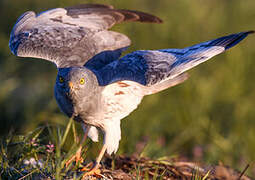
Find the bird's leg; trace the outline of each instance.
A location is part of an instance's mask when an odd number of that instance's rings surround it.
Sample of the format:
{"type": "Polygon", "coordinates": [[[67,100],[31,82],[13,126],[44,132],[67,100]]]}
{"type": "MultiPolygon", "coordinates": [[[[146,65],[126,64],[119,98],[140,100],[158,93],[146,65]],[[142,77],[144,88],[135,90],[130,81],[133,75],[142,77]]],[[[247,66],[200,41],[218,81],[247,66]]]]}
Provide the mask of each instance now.
{"type": "Polygon", "coordinates": [[[83,176],[83,177],[93,175],[97,176],[101,176],[100,173],[99,167],[100,163],[101,160],[106,150],[106,145],[104,144],[97,158],[96,159],[96,160],[93,166],[89,171],[88,170],[86,167],[81,170],[82,171],[87,171],[89,172],[86,172],[83,176]]]}
{"type": "Polygon", "coordinates": [[[81,154],[82,150],[82,146],[85,141],[87,138],[89,130],[91,126],[86,126],[88,127],[82,129],[84,129],[84,135],[81,141],[78,149],[75,154],[75,155],[72,156],[65,164],[66,167],[68,167],[71,162],[72,162],[75,158],[76,164],[80,161],[82,161],[81,154]]]}

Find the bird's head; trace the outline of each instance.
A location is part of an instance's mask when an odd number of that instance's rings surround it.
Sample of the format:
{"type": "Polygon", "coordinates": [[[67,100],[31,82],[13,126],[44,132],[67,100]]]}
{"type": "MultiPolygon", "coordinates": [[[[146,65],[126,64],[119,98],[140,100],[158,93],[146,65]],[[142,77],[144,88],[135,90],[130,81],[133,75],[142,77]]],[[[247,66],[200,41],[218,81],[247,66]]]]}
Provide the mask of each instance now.
{"type": "Polygon", "coordinates": [[[58,73],[56,81],[56,84],[61,91],[67,95],[73,97],[74,96],[79,98],[80,97],[84,98],[93,95],[95,91],[99,88],[97,80],[95,75],[90,71],[86,68],[82,67],[73,67],[71,68],[60,68],[58,69],[58,73]]]}

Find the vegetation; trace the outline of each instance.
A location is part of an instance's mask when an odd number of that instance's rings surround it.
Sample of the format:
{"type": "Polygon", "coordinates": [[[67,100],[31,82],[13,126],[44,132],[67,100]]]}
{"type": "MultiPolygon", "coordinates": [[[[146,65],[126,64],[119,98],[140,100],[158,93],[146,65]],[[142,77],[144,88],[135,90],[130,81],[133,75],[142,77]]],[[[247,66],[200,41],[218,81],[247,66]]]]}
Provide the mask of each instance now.
{"type": "MultiPolygon", "coordinates": [[[[66,163],[70,158],[78,149],[78,144],[75,125],[71,118],[65,129],[50,126],[40,127],[25,136],[14,136],[10,134],[6,139],[2,139],[1,143],[0,158],[1,163],[0,170],[0,174],[2,179],[79,179],[87,180],[92,178],[91,176],[83,176],[84,172],[80,169],[84,167],[89,167],[89,162],[84,160],[77,163],[73,162],[66,167],[66,163]],[[66,151],[63,147],[68,142],[66,137],[72,137],[73,145],[66,151]]],[[[202,180],[235,179],[241,179],[247,180],[251,179],[244,175],[246,168],[241,172],[235,171],[222,165],[218,166],[204,166],[198,163],[186,162],[176,158],[164,157],[152,160],[146,157],[142,157],[142,153],[138,156],[106,156],[102,162],[100,168],[100,175],[94,175],[93,178],[111,179],[123,179],[127,180],[136,179],[166,179],[177,180],[181,179],[202,180]]],[[[83,157],[86,157],[87,153],[87,148],[84,148],[82,152],[83,157]]]]}
{"type": "MultiPolygon", "coordinates": [[[[9,34],[17,18],[25,11],[32,10],[39,12],[50,8],[70,6],[85,3],[102,3],[111,4],[119,8],[140,10],[154,14],[162,18],[165,23],[161,25],[155,24],[130,23],[118,25],[112,29],[128,34],[133,43],[127,52],[144,49],[181,48],[231,33],[255,29],[255,0],[242,1],[236,0],[192,0],[171,1],[163,0],[138,0],[120,1],[110,0],[106,1],[92,0],[46,0],[42,1],[30,0],[1,0],[0,5],[0,14],[2,18],[0,22],[0,116],[1,151],[2,173],[14,173],[23,173],[21,165],[27,160],[42,157],[43,162],[54,163],[42,172],[57,175],[63,173],[55,166],[62,166],[64,161],[77,147],[73,145],[75,140],[71,132],[66,136],[65,142],[55,137],[63,136],[69,121],[60,111],[53,96],[53,89],[55,81],[56,69],[51,63],[36,59],[28,58],[18,58],[12,55],[8,47],[9,34]],[[50,142],[55,145],[54,155],[46,151],[51,146],[50,142]],[[31,146],[31,137],[39,141],[39,146],[31,146]],[[34,131],[31,136],[19,136],[34,131]]],[[[145,98],[139,108],[129,116],[122,120],[122,138],[118,154],[135,155],[156,159],[163,157],[175,157],[183,158],[206,164],[224,164],[241,171],[249,164],[247,172],[250,176],[255,176],[255,142],[255,114],[254,110],[255,88],[254,78],[255,66],[254,36],[250,36],[236,47],[223,54],[216,57],[190,71],[191,77],[183,84],[145,98]]],[[[95,157],[101,147],[101,143],[92,143],[86,144],[86,163],[95,157]]],[[[77,134],[81,135],[82,131],[77,123],[77,134]]],[[[23,171],[30,172],[30,167],[26,166],[23,171]]]]}

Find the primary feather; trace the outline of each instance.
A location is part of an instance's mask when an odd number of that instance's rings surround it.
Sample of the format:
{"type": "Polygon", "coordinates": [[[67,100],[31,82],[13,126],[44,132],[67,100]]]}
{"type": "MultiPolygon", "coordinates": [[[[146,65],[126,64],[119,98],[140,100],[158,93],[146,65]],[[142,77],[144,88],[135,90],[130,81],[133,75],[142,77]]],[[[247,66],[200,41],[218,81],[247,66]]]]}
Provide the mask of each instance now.
{"type": "Polygon", "coordinates": [[[59,8],[48,10],[37,15],[33,12],[30,11],[23,14],[18,20],[11,33],[9,45],[11,50],[15,55],[23,57],[32,57],[45,59],[54,62],[58,68],[83,66],[87,61],[100,52],[119,49],[129,46],[131,42],[128,37],[120,33],[107,30],[117,23],[132,21],[159,23],[163,22],[157,17],[143,12],[127,10],[115,9],[111,6],[94,4],[88,4],[65,8],[59,8]]]}

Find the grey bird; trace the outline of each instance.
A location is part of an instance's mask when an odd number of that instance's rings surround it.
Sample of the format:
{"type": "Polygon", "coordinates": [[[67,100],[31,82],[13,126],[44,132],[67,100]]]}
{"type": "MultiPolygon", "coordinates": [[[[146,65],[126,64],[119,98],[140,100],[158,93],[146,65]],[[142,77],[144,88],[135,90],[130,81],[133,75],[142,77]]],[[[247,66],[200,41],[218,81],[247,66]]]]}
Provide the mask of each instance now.
{"type": "MultiPolygon", "coordinates": [[[[34,12],[26,12],[19,18],[11,33],[10,38],[9,46],[13,54],[23,57],[32,57],[45,59],[55,63],[58,69],[55,87],[55,97],[60,108],[66,115],[78,121],[83,125],[84,131],[84,137],[82,143],[88,135],[93,141],[98,141],[98,130],[102,131],[104,135],[103,147],[99,154],[93,167],[87,174],[89,175],[95,173],[106,150],[108,154],[116,153],[121,137],[120,120],[129,115],[140,103],[144,96],[156,93],[183,82],[188,78],[186,71],[236,45],[248,35],[255,31],[249,31],[237,33],[181,49],[142,50],[136,51],[126,55],[121,58],[121,53],[130,45],[130,41],[128,37],[119,33],[107,30],[117,23],[128,21],[135,21],[157,23],[163,22],[158,17],[138,11],[115,9],[111,6],[95,4],[86,4],[73,7],[52,9],[36,15],[34,12]]],[[[80,155],[81,147],[76,155],[80,155]]]]}

